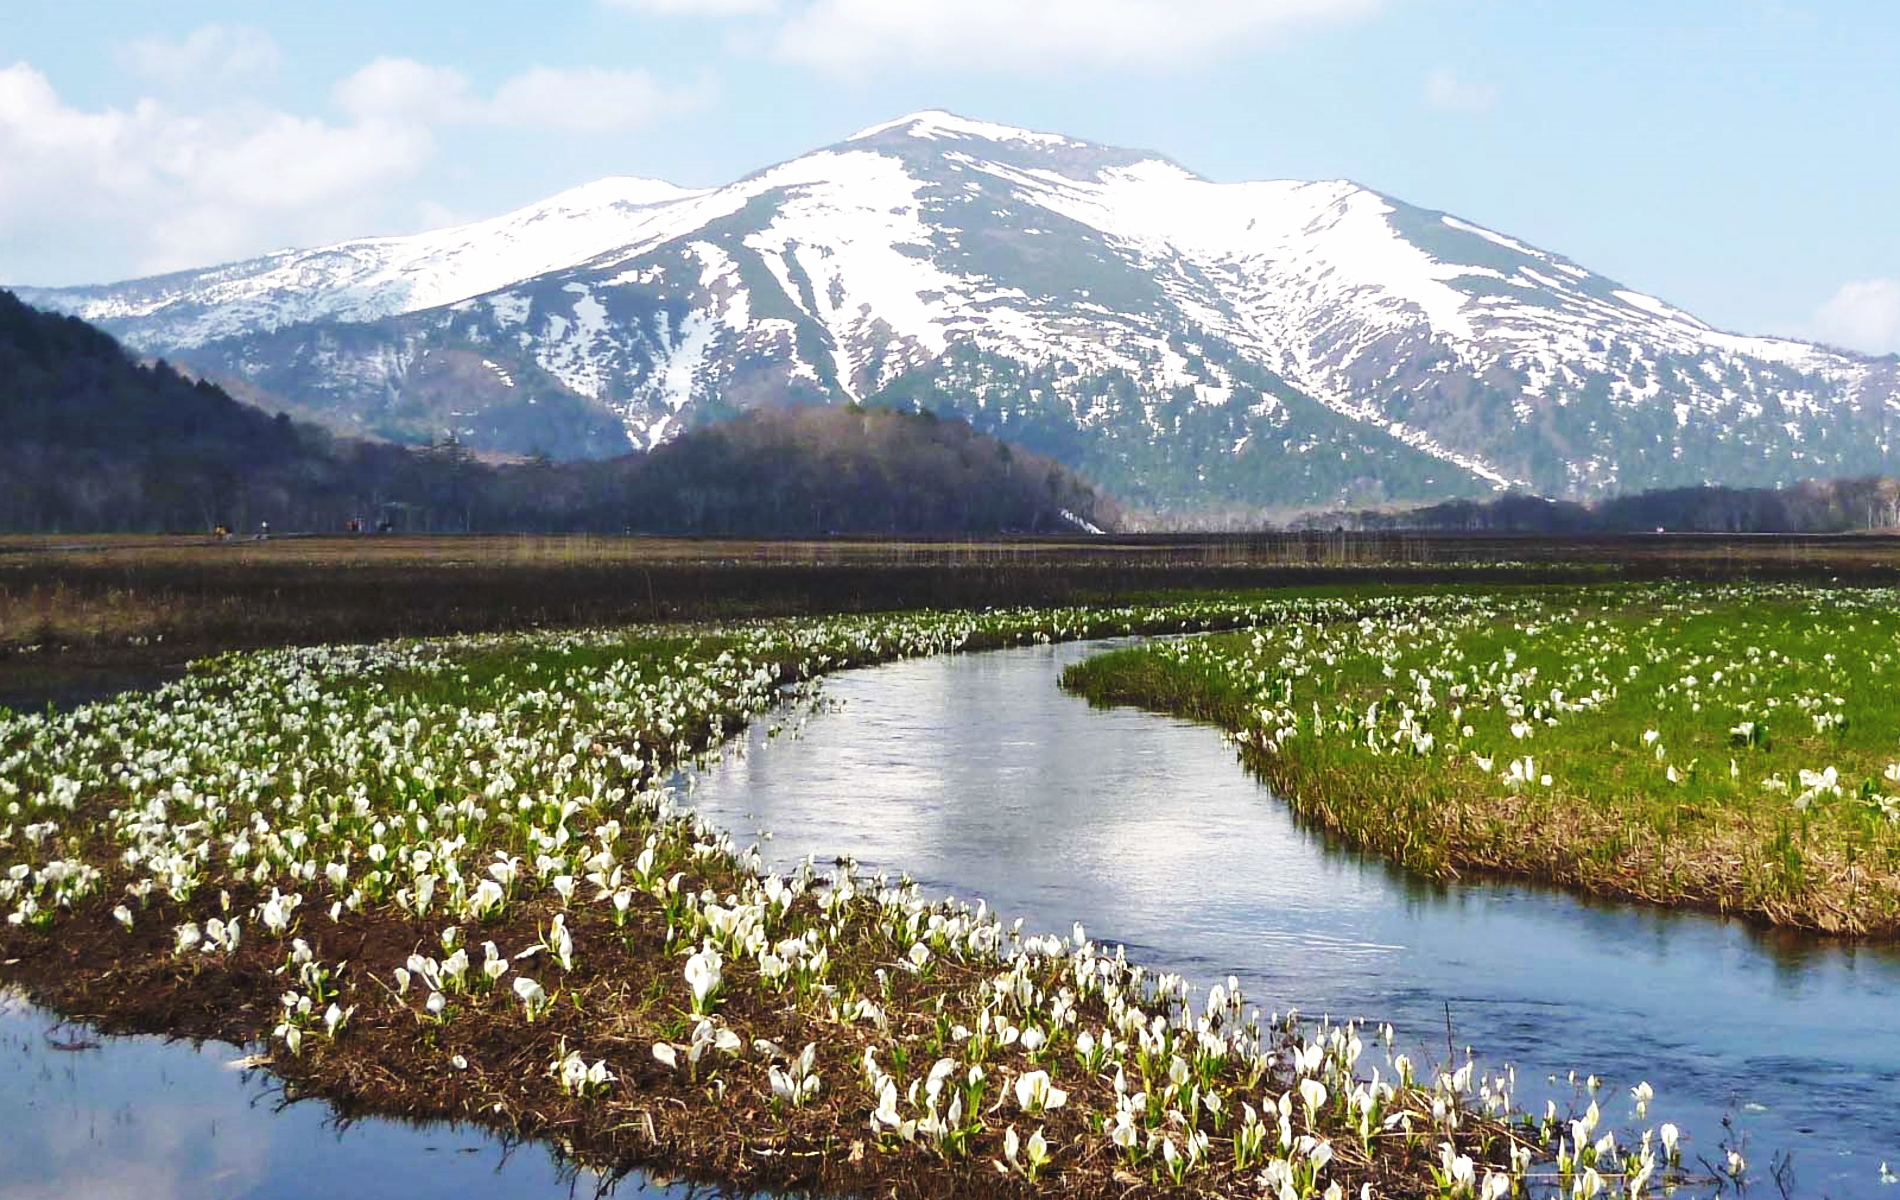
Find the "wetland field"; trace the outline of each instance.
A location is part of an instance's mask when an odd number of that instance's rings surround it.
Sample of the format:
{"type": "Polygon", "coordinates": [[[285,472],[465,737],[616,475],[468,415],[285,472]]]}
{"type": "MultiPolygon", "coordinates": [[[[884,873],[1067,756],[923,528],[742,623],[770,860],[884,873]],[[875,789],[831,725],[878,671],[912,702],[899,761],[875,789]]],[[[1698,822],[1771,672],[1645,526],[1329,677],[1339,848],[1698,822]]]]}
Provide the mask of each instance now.
{"type": "Polygon", "coordinates": [[[1400,539],[1306,536],[1062,543],[697,543],[599,539],[292,539],[211,546],[157,538],[0,546],[0,804],[0,983],[68,1032],[171,1035],[225,1044],[289,1096],[319,1096],[343,1116],[445,1120],[547,1144],[601,1178],[680,1176],[742,1193],[917,1196],[1392,1196],[1882,1194],[1900,1157],[1900,1046],[1887,1028],[1900,992],[1900,592],[1900,549],[1883,539],[1400,539]]]}
{"type": "Polygon", "coordinates": [[[1112,603],[1170,595],[1336,585],[1687,579],[1824,581],[1900,585],[1900,536],[1579,536],[1287,533],[1251,535],[1149,535],[1083,539],[746,541],[570,536],[323,536],[217,541],[200,536],[0,536],[0,666],[13,675],[26,668],[29,647],[80,664],[179,664],[188,656],[273,646],[632,622],[1025,604],[1112,603]]]}

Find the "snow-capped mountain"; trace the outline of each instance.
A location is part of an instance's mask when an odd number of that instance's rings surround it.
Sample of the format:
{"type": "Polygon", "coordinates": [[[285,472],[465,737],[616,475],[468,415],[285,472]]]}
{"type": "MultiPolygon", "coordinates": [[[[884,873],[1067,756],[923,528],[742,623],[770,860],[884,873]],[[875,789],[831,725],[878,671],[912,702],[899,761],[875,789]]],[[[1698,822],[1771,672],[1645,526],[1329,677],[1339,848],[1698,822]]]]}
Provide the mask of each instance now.
{"type": "Polygon", "coordinates": [[[120,330],[122,339],[146,349],[189,349],[222,338],[320,319],[363,321],[440,305],[573,265],[647,236],[676,202],[705,194],[660,181],[614,176],[578,187],[498,218],[406,237],[367,238],[311,250],[294,249],[207,270],[185,271],[109,286],[51,290],[23,289],[22,294],[120,330]]]}
{"type": "Polygon", "coordinates": [[[1791,341],[1731,335],[1551,252],[1344,181],[1214,184],[1159,156],[929,112],[902,118],[713,191],[609,179],[489,222],[407,238],[373,239],[126,284],[22,296],[99,321],[137,347],[245,379],[368,428],[417,438],[449,432],[494,448],[594,454],[655,443],[683,427],[763,403],[863,401],[930,406],[1055,455],[1132,500],[1167,507],[1437,497],[1517,484],[1568,496],[1711,480],[1742,485],[1882,469],[1900,428],[1900,367],[1791,341]]]}

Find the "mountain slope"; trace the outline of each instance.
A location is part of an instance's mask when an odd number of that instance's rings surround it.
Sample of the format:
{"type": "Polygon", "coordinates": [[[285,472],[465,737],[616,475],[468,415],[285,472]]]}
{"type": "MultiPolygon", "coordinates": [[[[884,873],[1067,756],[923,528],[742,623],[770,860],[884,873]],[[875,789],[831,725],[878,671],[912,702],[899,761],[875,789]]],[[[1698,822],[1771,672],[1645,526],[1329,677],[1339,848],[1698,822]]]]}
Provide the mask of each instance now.
{"type": "Polygon", "coordinates": [[[664,193],[657,184],[580,190],[551,202],[559,217],[513,215],[462,230],[354,244],[207,272],[35,297],[98,319],[145,350],[166,351],[334,412],[339,421],[411,438],[448,430],[496,448],[604,455],[618,435],[639,447],[752,406],[868,399],[933,407],[1061,458],[1132,501],[1157,507],[1446,498],[1513,484],[1573,497],[1712,481],[1743,485],[1878,470],[1888,459],[1900,410],[1900,367],[1793,342],[1731,335],[1551,252],[1343,181],[1214,184],[1161,157],[927,112],[903,118],[713,191],[664,193]],[[560,237],[528,234],[552,220],[560,237]]]}
{"type": "Polygon", "coordinates": [[[184,271],[106,287],[15,290],[32,304],[71,312],[115,330],[129,346],[152,351],[177,351],[236,334],[267,331],[298,322],[325,319],[363,321],[455,301],[593,258],[661,226],[674,204],[700,194],[659,181],[615,177],[588,184],[492,220],[406,237],[369,238],[312,250],[289,250],[208,270],[184,271]]]}
{"type": "Polygon", "coordinates": [[[188,380],[166,363],[139,365],[110,336],[80,320],[39,311],[0,290],[0,463],[0,528],[22,531],[131,531],[210,528],[222,524],[249,529],[272,519],[283,529],[292,515],[327,529],[364,510],[360,496],[382,489],[411,461],[414,452],[395,446],[341,444],[326,432],[240,403],[209,382],[188,380]]]}

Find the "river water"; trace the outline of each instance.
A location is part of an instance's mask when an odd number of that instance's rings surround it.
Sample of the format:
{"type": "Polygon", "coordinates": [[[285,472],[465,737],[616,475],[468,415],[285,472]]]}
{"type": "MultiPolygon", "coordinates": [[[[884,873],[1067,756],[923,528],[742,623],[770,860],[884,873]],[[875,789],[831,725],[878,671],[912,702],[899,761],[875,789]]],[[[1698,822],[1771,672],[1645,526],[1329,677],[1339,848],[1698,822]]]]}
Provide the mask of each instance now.
{"type": "MultiPolygon", "coordinates": [[[[743,842],[769,831],[768,855],[785,868],[810,853],[908,872],[935,893],[980,898],[1032,930],[1066,931],[1079,920],[1095,940],[1126,944],[1132,958],[1207,984],[1237,974],[1262,1008],[1395,1022],[1403,1040],[1434,1062],[1469,1044],[1487,1064],[1516,1063],[1523,1100],[1571,1099],[1568,1071],[1602,1075],[1605,1113],[1624,1118],[1628,1086],[1647,1079],[1659,1093],[1650,1117],[1683,1126],[1686,1152],[1719,1160],[1722,1138],[1740,1136],[1763,1193],[1773,1160],[1792,1156],[1790,1195],[1900,1200],[1878,1177],[1883,1159],[1900,1168],[1900,951],[1760,933],[1733,921],[1579,900],[1547,889],[1482,883],[1427,885],[1303,829],[1210,728],[1129,709],[1095,710],[1056,686],[1062,668],[1110,643],[1085,643],[923,659],[842,674],[826,681],[824,710],[760,721],[685,785],[700,808],[743,842]]],[[[83,1035],[0,993],[0,1200],[46,1197],[560,1197],[573,1187],[543,1148],[506,1149],[481,1132],[368,1120],[341,1129],[319,1103],[277,1109],[268,1079],[228,1068],[237,1051],[132,1037],[72,1050],[83,1035]]],[[[682,1196],[685,1190],[630,1178],[616,1195],[682,1196]]]]}
{"type": "Polygon", "coordinates": [[[1881,1161],[1900,1167],[1900,951],[1761,932],[1736,921],[1582,900],[1546,888],[1485,883],[1426,884],[1306,830],[1239,762],[1217,730],[1130,709],[1096,710],[1056,686],[1063,666],[1101,650],[1098,642],[909,661],[838,676],[824,686],[833,708],[774,738],[763,722],[693,782],[693,802],[743,842],[768,831],[770,857],[785,866],[810,853],[911,873],[930,892],[978,898],[1032,930],[1066,931],[1078,920],[1097,941],[1126,943],[1131,958],[1208,984],[1236,974],[1261,1008],[1394,1022],[1408,1043],[1443,1062],[1447,1036],[1491,1065],[1516,1064],[1523,1100],[1572,1099],[1569,1071],[1602,1076],[1605,1114],[1629,1117],[1628,1087],[1647,1079],[1658,1093],[1650,1121],[1672,1120],[1685,1130],[1685,1155],[1723,1159],[1716,1146],[1736,1134],[1765,1191],[1772,1160],[1792,1155],[1792,1195],[1900,1199],[1900,1189],[1879,1184],[1881,1161]]]}
{"type": "MultiPolygon", "coordinates": [[[[215,1042],[201,1047],[151,1037],[101,1038],[0,992],[0,1200],[336,1200],[379,1197],[534,1200],[593,1197],[599,1189],[595,1177],[563,1172],[545,1147],[504,1145],[487,1131],[374,1120],[342,1125],[321,1102],[284,1105],[282,1094],[266,1074],[233,1067],[242,1052],[215,1042]]],[[[615,1196],[685,1197],[688,1191],[636,1179],[622,1183],[615,1196]]]]}

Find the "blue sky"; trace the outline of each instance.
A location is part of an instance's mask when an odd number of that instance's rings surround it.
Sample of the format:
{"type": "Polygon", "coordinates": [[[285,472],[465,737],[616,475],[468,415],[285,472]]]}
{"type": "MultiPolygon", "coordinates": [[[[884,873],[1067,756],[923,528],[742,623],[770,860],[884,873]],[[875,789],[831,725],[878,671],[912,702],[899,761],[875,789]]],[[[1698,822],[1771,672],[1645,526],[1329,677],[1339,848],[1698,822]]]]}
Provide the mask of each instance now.
{"type": "Polygon", "coordinates": [[[0,32],[0,282],[93,283],[366,234],[399,233],[498,213],[605,174],[639,175],[713,186],[911,110],[930,108],[1160,151],[1213,179],[1342,177],[1503,230],[1678,304],[1724,328],[1820,337],[1874,352],[1900,348],[1900,6],[1881,0],[725,0],[568,0],[540,5],[410,0],[293,5],[254,0],[76,0],[63,4],[14,3],[0,32]]]}

